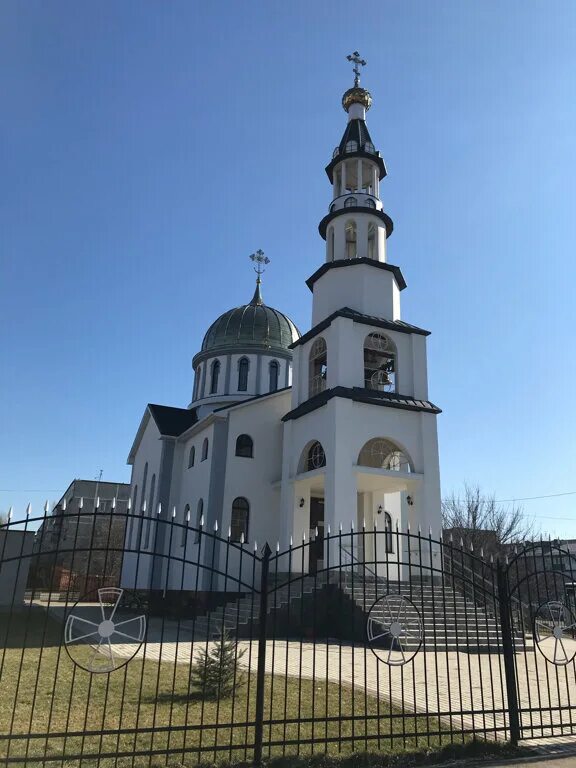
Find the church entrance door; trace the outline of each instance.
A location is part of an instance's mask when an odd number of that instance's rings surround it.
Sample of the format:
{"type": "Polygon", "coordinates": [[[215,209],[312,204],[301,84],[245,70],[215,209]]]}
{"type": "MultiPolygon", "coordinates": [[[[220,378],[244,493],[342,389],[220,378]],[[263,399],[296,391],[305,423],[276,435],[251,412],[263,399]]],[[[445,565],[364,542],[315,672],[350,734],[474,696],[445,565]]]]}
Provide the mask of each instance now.
{"type": "Polygon", "coordinates": [[[310,574],[314,574],[323,567],[324,555],[324,498],[311,497],[310,502],[310,538],[309,561],[309,570],[310,574]]]}

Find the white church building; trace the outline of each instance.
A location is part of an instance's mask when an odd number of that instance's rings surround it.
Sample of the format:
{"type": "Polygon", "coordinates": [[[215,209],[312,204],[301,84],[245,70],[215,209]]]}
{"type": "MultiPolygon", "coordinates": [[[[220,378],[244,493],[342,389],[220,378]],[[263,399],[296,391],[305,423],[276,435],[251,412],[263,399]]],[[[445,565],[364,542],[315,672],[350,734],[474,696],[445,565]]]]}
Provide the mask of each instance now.
{"type": "MultiPolygon", "coordinates": [[[[210,325],[192,362],[194,380],[191,403],[186,407],[148,404],[130,450],[132,511],[136,514],[174,515],[184,523],[212,531],[216,523],[221,534],[239,542],[288,546],[291,537],[297,542],[317,531],[320,541],[325,530],[378,525],[378,529],[440,531],[441,506],[436,416],[441,411],[428,400],[426,341],[429,332],[401,320],[401,294],[407,286],[400,267],[388,262],[387,243],[394,227],[380,199],[380,185],[386,177],[386,166],[367,129],[366,116],[372,101],[370,93],[360,86],[357,66],[354,86],[346,91],[341,102],[348,118],[344,133],[325,170],[332,190],[328,211],[318,226],[325,245],[324,256],[305,284],[312,295],[311,328],[302,334],[286,314],[265,304],[261,289],[261,268],[268,260],[260,250],[252,256],[258,275],[253,299],[224,313],[210,325]]],[[[190,560],[199,535],[193,530],[180,536],[151,535],[151,523],[128,528],[123,581],[140,587],[147,583],[141,560],[148,553],[179,558],[184,547],[190,560]]],[[[306,566],[312,573],[323,566],[322,545],[309,549],[306,566]]],[[[170,589],[191,588],[190,579],[175,572],[170,589]]]]}

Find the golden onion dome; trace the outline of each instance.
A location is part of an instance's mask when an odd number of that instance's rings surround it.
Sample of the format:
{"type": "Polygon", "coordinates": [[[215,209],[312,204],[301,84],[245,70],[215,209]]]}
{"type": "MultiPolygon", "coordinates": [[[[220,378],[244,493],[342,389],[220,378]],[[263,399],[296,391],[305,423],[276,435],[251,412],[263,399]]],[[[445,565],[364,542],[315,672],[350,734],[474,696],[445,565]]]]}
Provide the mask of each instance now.
{"type": "Polygon", "coordinates": [[[347,113],[352,103],[358,103],[364,106],[365,110],[369,110],[372,103],[372,98],[370,93],[365,89],[358,86],[354,86],[345,92],[342,98],[342,106],[347,113]]]}

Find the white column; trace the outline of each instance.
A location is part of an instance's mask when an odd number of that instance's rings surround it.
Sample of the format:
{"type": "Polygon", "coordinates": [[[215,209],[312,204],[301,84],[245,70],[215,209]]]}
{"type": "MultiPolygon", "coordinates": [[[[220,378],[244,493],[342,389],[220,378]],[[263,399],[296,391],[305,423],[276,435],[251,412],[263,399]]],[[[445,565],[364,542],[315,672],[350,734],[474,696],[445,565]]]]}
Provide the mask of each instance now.
{"type": "Polygon", "coordinates": [[[378,170],[376,166],[373,166],[372,173],[372,183],[373,195],[378,198],[378,170]]]}
{"type": "Polygon", "coordinates": [[[357,164],[357,190],[358,192],[362,192],[362,159],[358,159],[357,164]]]}
{"type": "Polygon", "coordinates": [[[346,162],[341,163],[341,177],[342,181],[341,186],[341,190],[340,194],[342,195],[346,193],[346,162]]]}

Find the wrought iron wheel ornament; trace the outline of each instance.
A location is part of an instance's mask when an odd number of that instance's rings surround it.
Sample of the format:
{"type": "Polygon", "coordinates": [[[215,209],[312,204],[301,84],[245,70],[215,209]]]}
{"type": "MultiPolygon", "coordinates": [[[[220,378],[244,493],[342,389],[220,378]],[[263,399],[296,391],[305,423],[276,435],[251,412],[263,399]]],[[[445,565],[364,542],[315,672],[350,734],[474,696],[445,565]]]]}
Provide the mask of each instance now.
{"type": "Polygon", "coordinates": [[[64,634],[66,650],[74,664],[91,673],[110,673],[124,666],[136,656],[144,640],[146,631],[146,617],[142,615],[116,619],[116,614],[123,596],[123,588],[98,588],[98,603],[89,602],[86,597],[76,603],[67,617],[64,634]],[[122,654],[113,647],[121,644],[128,645],[128,649],[124,648],[122,654]]]}
{"type": "Polygon", "coordinates": [[[371,649],[379,660],[391,666],[400,666],[409,662],[416,656],[422,644],[423,634],[421,617],[413,602],[400,594],[387,594],[376,601],[371,607],[367,621],[367,636],[371,649]]]}
{"type": "Polygon", "coordinates": [[[564,666],[570,663],[576,656],[576,618],[570,609],[561,601],[549,601],[539,606],[534,618],[534,637],[536,645],[546,660],[558,666],[564,666]]]}

